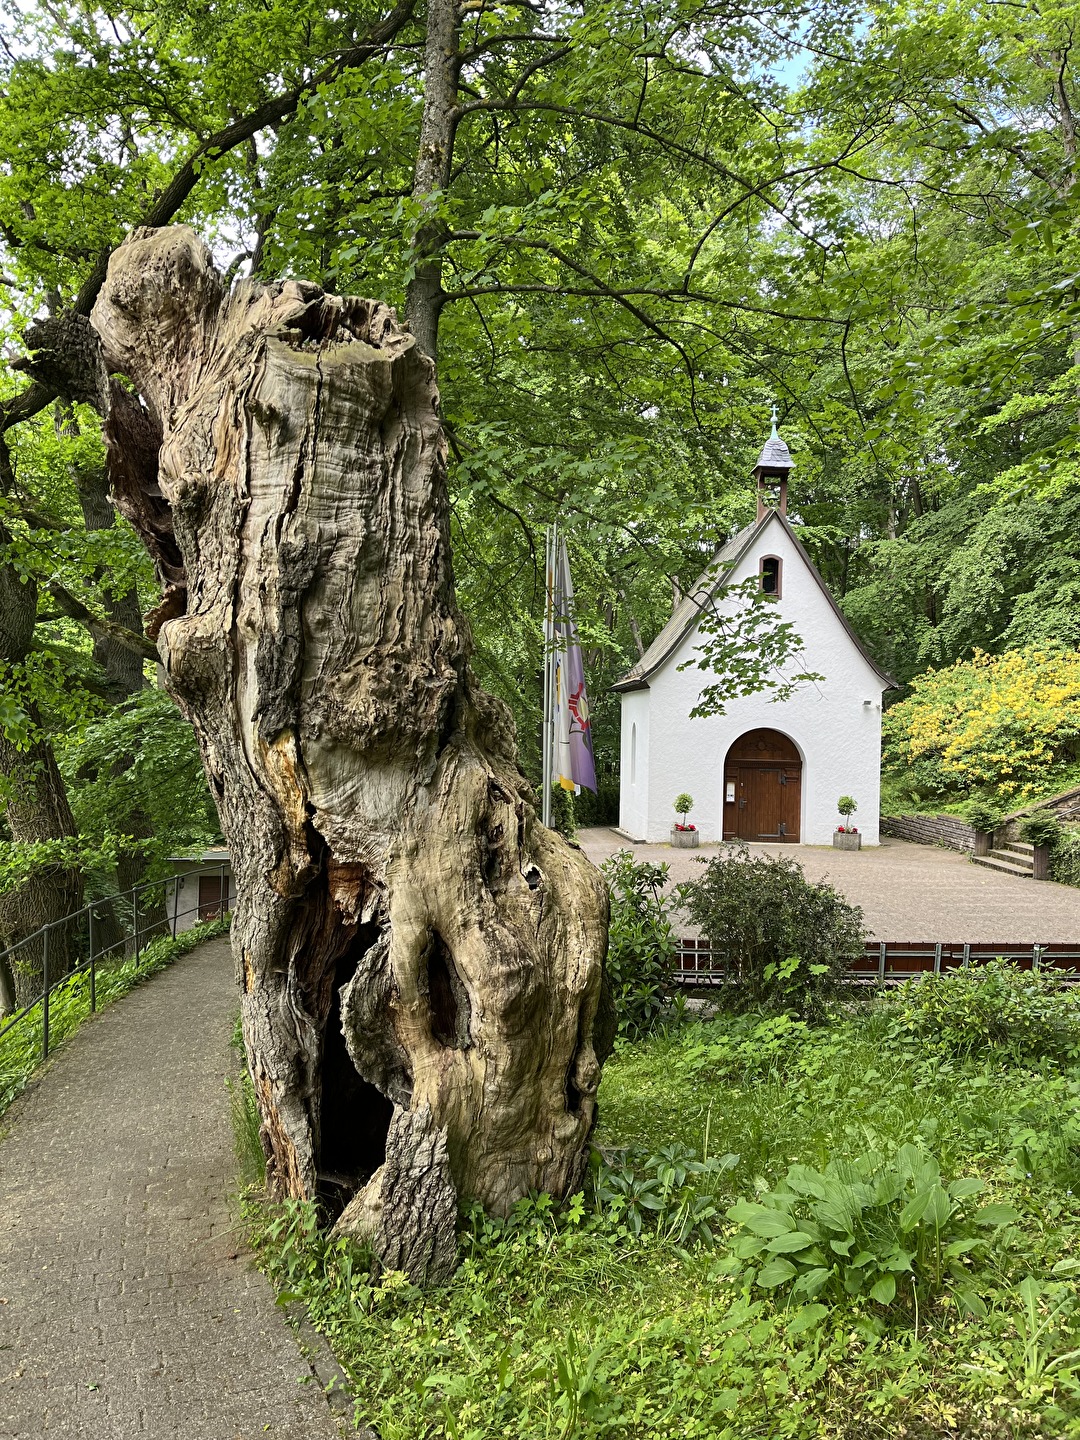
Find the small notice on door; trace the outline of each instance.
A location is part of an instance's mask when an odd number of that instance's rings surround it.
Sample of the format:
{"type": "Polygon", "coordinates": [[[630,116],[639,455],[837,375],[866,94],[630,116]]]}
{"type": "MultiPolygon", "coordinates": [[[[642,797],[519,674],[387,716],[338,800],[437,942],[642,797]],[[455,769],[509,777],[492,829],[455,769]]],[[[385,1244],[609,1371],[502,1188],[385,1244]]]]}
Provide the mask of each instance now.
{"type": "Polygon", "coordinates": [[[726,784],[726,802],[731,803],[735,801],[735,781],[728,781],[726,784]]]}

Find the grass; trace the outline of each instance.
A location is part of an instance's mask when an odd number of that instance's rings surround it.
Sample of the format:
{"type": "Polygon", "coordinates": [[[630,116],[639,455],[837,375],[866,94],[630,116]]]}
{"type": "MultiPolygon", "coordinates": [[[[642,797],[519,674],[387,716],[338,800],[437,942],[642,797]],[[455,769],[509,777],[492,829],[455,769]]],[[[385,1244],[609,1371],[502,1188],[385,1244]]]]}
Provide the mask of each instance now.
{"type": "MultiPolygon", "coordinates": [[[[375,1426],[381,1439],[564,1440],[624,1437],[859,1437],[1080,1437],[1080,1299],[1080,1069],[1066,1051],[1057,1061],[1037,1058],[1037,1025],[1028,1050],[958,1033],[943,991],[939,1029],[901,996],[839,1012],[816,1029],[782,1015],[721,1018],[619,1048],[604,1072],[597,1142],[606,1158],[588,1192],[558,1213],[545,1196],[524,1202],[508,1224],[469,1217],[462,1233],[463,1264],[447,1289],[423,1295],[394,1273],[373,1284],[362,1252],[321,1235],[309,1206],[250,1210],[262,1263],[279,1289],[304,1298],[353,1382],[358,1420],[375,1426]],[[736,1200],[792,1207],[783,1182],[791,1166],[867,1165],[915,1146],[961,1194],[976,1189],[952,1260],[937,1233],[938,1280],[925,1270],[903,1273],[891,1304],[838,1288],[810,1304],[787,1284],[757,1283],[757,1263],[738,1258],[749,1237],[724,1214],[736,1200]],[[690,1229],[690,1202],[704,1223],[690,1229]]],[[[900,1198],[890,1220],[894,1237],[912,1226],[900,1198]]]]}
{"type": "MultiPolygon", "coordinates": [[[[153,941],[143,948],[139,956],[99,966],[96,976],[96,1002],[99,1010],[127,993],[134,987],[207,939],[227,931],[228,920],[199,923],[177,936],[153,941]]],[[[0,1039],[0,1117],[41,1066],[42,1034],[42,1014],[39,1006],[0,1039]]],[[[58,986],[50,995],[50,1055],[70,1037],[90,1014],[90,982],[88,973],[84,972],[58,986]]]]}

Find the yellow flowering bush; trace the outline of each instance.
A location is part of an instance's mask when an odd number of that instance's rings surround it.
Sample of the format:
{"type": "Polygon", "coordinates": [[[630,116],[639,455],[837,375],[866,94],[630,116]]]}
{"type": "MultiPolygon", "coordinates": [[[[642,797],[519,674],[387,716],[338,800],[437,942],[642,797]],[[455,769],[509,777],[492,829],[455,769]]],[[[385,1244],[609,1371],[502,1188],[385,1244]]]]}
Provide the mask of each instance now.
{"type": "Polygon", "coordinates": [[[1059,778],[1064,786],[1080,751],[1080,652],[1058,648],[1031,646],[993,656],[977,650],[972,659],[924,674],[912,682],[912,694],[886,712],[883,725],[886,768],[905,777],[907,785],[934,793],[964,793],[992,788],[1004,799],[1020,803],[1051,788],[1059,778]]]}

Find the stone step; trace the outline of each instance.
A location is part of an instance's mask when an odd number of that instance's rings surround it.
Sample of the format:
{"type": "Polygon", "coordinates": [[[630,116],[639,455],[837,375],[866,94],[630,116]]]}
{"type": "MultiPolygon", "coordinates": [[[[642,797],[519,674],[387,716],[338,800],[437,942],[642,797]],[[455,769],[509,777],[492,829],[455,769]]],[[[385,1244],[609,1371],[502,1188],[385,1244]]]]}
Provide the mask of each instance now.
{"type": "Polygon", "coordinates": [[[1027,857],[1029,859],[1033,859],[1034,846],[1025,842],[1015,841],[1006,841],[996,848],[999,851],[1005,851],[1010,852],[1027,857]]]}
{"type": "Polygon", "coordinates": [[[990,858],[1029,870],[1033,870],[1034,861],[1033,854],[1018,853],[1006,847],[998,847],[990,850],[989,854],[990,858]]]}
{"type": "Polygon", "coordinates": [[[971,856],[973,863],[1019,878],[1033,878],[1033,867],[1029,865],[1025,866],[1022,862],[1013,863],[1009,860],[989,856],[983,857],[971,856]]]}

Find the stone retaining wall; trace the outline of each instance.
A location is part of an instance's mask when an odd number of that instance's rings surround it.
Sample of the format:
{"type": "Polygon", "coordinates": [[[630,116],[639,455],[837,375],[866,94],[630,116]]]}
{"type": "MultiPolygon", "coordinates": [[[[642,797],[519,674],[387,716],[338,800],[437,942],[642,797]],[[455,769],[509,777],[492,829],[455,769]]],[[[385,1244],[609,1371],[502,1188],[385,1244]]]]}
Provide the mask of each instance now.
{"type": "Polygon", "coordinates": [[[957,817],[946,815],[906,815],[902,816],[881,816],[880,833],[884,836],[888,836],[922,844],[937,845],[968,853],[973,852],[975,833],[973,827],[957,817]]]}

